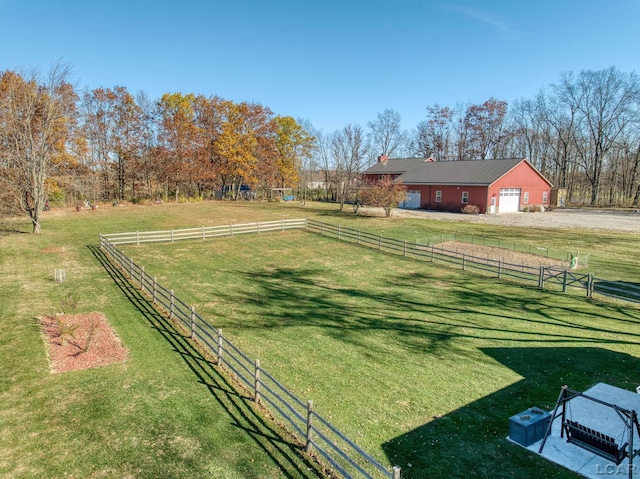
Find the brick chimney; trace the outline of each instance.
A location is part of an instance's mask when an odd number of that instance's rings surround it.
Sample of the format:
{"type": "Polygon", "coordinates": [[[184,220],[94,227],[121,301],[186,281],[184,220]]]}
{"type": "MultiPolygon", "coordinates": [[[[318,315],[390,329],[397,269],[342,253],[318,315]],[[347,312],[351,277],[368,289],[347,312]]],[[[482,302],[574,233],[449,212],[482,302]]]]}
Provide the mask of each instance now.
{"type": "Polygon", "coordinates": [[[388,156],[386,155],[381,155],[379,156],[378,157],[378,162],[382,162],[388,160],[388,156]]]}

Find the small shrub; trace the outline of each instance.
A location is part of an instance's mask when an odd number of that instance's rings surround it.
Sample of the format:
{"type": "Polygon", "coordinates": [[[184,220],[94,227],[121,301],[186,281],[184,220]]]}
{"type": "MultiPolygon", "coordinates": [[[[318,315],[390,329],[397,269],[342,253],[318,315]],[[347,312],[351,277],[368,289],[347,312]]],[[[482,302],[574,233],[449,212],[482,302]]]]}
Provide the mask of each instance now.
{"type": "Polygon", "coordinates": [[[465,205],[461,210],[462,213],[467,214],[473,214],[477,215],[479,214],[479,210],[478,206],[474,205],[465,205]]]}

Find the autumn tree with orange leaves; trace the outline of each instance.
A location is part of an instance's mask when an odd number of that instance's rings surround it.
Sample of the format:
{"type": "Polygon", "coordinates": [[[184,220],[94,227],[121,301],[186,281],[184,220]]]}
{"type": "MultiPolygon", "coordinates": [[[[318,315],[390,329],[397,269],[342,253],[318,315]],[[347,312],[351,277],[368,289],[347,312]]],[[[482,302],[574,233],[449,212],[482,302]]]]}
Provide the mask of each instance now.
{"type": "Polygon", "coordinates": [[[380,207],[384,209],[386,218],[390,216],[392,209],[396,207],[406,199],[406,186],[399,180],[394,180],[392,176],[387,175],[382,178],[375,181],[364,186],[360,194],[361,201],[363,205],[374,207],[380,207]]]}
{"type": "Polygon", "coordinates": [[[76,123],[76,108],[77,96],[71,84],[67,82],[69,68],[62,65],[53,66],[47,76],[43,77],[37,73],[26,75],[11,70],[0,73],[0,184],[2,207],[9,212],[18,212],[27,216],[32,224],[34,234],[41,233],[41,216],[48,198],[47,181],[58,165],[67,161],[69,156],[67,147],[71,140],[76,123]]]}
{"type": "Polygon", "coordinates": [[[145,122],[143,112],[126,88],[118,86],[112,89],[99,88],[85,94],[84,98],[85,120],[84,126],[92,152],[103,177],[103,192],[107,199],[111,198],[110,189],[114,185],[113,197],[120,200],[125,199],[125,191],[129,183],[132,196],[135,196],[135,187],[139,160],[143,154],[145,143],[145,122]]]}

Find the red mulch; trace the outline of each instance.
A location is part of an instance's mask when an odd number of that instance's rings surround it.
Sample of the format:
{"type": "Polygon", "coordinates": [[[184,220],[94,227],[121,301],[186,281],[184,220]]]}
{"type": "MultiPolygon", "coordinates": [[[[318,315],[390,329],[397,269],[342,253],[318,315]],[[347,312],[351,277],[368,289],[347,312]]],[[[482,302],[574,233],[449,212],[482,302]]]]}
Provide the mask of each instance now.
{"type": "Polygon", "coordinates": [[[52,372],[57,373],[88,369],[126,360],[128,356],[128,350],[124,348],[103,314],[95,312],[85,314],[48,316],[40,319],[40,321],[48,346],[52,372]]]}

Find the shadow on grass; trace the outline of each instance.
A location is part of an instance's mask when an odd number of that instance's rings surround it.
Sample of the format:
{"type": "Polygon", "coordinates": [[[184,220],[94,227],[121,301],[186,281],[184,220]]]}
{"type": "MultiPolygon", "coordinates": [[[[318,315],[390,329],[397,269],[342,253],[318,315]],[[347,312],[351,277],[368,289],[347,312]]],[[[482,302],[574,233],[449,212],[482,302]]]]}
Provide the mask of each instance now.
{"type": "Polygon", "coordinates": [[[582,308],[581,300],[556,301],[558,294],[533,292],[526,286],[511,285],[506,290],[486,291],[466,278],[456,279],[446,278],[438,285],[438,279],[425,273],[398,274],[383,279],[393,286],[391,295],[382,283],[376,288],[365,289],[354,285],[339,285],[321,268],[266,268],[243,273],[251,289],[218,290],[215,295],[229,304],[250,306],[257,314],[241,324],[241,329],[262,329],[317,326],[341,341],[355,345],[362,344],[363,335],[377,331],[392,334],[408,348],[422,354],[433,349],[443,353],[456,347],[458,339],[474,339],[525,343],[591,343],[595,345],[639,345],[640,312],[634,308],[624,309],[604,303],[582,308]]]}
{"type": "Polygon", "coordinates": [[[181,357],[191,370],[198,381],[207,386],[211,394],[234,422],[237,428],[244,430],[281,471],[284,478],[318,478],[323,476],[318,465],[307,457],[300,446],[287,438],[257,412],[251,399],[239,393],[215,367],[213,363],[205,358],[193,344],[161,313],[152,304],[140,291],[131,284],[121,271],[115,268],[98,246],[88,246],[91,252],[104,268],[122,292],[141,314],[166,340],[181,357]]]}
{"type": "Polygon", "coordinates": [[[581,348],[525,348],[481,348],[483,353],[523,376],[522,380],[442,417],[435,417],[429,423],[393,439],[382,446],[390,461],[402,467],[404,479],[431,477],[463,477],[519,478],[523,477],[572,478],[581,477],[505,440],[509,432],[509,417],[535,405],[549,411],[553,408],[562,384],[566,384],[577,390],[585,390],[597,383],[604,382],[632,391],[637,384],[628,381],[640,369],[640,359],[627,354],[614,352],[606,349],[585,347],[581,348]]]}

